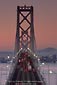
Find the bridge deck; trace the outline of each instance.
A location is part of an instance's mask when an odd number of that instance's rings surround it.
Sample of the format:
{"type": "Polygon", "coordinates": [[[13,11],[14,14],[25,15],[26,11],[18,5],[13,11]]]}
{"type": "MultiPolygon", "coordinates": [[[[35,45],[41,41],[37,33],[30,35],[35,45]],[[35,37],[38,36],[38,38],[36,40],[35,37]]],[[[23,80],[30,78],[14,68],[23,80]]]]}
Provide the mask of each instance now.
{"type": "Polygon", "coordinates": [[[32,58],[36,57],[27,51],[29,50],[26,51],[22,52],[24,51],[19,52],[19,53],[16,58],[15,63],[15,65],[12,72],[9,77],[8,81],[7,81],[6,85],[45,85],[45,83],[42,77],[41,76],[40,72],[37,72],[37,68],[35,68],[34,62],[35,64],[35,59],[32,58]],[[39,73],[39,74],[38,75],[38,73],[39,73]],[[40,75],[40,76],[39,77],[39,75],[40,75]]]}

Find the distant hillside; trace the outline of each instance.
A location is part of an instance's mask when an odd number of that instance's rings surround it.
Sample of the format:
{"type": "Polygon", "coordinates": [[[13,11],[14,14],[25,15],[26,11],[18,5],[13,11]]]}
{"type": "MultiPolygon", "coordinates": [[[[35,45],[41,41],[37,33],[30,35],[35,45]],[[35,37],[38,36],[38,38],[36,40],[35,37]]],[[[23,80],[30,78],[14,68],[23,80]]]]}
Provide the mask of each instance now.
{"type": "Polygon", "coordinates": [[[1,51],[3,52],[0,52],[0,63],[5,63],[10,62],[10,61],[14,55],[14,53],[13,52],[9,52],[5,51],[6,52],[1,51]],[[9,59],[8,57],[9,55],[9,59]]]}
{"type": "Polygon", "coordinates": [[[0,57],[7,57],[9,54],[10,57],[13,56],[13,52],[8,52],[6,51],[2,52],[4,51],[0,52],[0,57]]]}
{"type": "Polygon", "coordinates": [[[55,48],[44,48],[46,49],[39,50],[36,52],[40,55],[45,56],[52,55],[56,54],[57,56],[57,49],[55,48]]]}

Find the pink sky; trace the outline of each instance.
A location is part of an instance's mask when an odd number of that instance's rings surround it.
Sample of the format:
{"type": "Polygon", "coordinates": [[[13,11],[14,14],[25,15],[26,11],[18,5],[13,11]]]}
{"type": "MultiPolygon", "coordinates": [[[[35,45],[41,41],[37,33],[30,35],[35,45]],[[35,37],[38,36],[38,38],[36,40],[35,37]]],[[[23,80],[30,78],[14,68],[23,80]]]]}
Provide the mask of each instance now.
{"type": "Polygon", "coordinates": [[[0,50],[14,50],[15,42],[16,25],[16,17],[17,19],[16,13],[17,13],[16,11],[17,5],[21,5],[25,4],[29,5],[33,5],[34,9],[34,24],[35,36],[38,49],[40,49],[48,47],[52,47],[57,48],[57,0],[32,0],[34,1],[30,0],[29,1],[28,3],[28,0],[0,0],[0,50]]]}

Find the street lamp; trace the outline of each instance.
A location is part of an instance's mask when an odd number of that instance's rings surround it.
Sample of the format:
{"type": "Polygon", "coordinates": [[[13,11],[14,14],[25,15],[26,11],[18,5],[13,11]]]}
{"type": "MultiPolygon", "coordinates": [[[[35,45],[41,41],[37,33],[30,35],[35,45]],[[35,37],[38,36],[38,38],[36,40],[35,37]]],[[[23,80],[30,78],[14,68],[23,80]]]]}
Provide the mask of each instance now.
{"type": "Polygon", "coordinates": [[[9,59],[10,57],[8,54],[7,58],[9,59]]]}
{"type": "Polygon", "coordinates": [[[45,63],[42,63],[43,66],[45,63]]]}
{"type": "Polygon", "coordinates": [[[52,74],[53,73],[50,69],[49,73],[52,74]]]}

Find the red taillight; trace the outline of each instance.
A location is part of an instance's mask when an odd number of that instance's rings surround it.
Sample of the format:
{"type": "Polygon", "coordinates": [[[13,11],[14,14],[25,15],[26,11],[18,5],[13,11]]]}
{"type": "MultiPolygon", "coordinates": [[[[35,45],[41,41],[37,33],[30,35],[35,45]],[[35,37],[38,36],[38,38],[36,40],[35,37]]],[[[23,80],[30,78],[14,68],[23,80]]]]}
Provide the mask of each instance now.
{"type": "Polygon", "coordinates": [[[29,71],[33,69],[32,68],[31,65],[28,65],[28,69],[29,71]]]}
{"type": "Polygon", "coordinates": [[[23,52],[25,53],[21,53],[21,57],[27,57],[28,56],[28,52],[23,52]]]}
{"type": "Polygon", "coordinates": [[[24,68],[24,72],[28,72],[28,71],[27,67],[25,70],[24,68]]]}
{"type": "Polygon", "coordinates": [[[23,62],[24,59],[22,57],[21,61],[23,62]]]}
{"type": "Polygon", "coordinates": [[[22,60],[19,60],[19,64],[21,61],[22,60]]]}
{"type": "Polygon", "coordinates": [[[35,69],[33,67],[33,72],[35,72],[35,69]]]}

